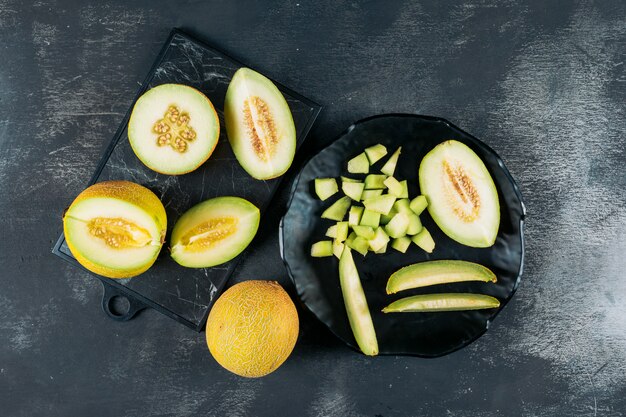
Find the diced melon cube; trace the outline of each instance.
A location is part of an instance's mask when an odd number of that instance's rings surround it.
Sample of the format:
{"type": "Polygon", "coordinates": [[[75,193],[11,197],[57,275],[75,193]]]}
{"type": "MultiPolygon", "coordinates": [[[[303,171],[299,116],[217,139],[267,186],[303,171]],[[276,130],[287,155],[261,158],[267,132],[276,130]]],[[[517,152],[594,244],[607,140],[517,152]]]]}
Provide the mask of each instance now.
{"type": "Polygon", "coordinates": [[[394,207],[393,207],[395,211],[400,212],[407,214],[414,214],[410,209],[409,204],[409,200],[407,199],[399,199],[394,203],[394,207]]]}
{"type": "Polygon", "coordinates": [[[419,216],[416,215],[412,213],[408,215],[409,217],[409,225],[406,232],[407,235],[415,235],[421,231],[422,229],[422,224],[420,220],[419,216]]]}
{"type": "Polygon", "coordinates": [[[391,176],[387,178],[386,178],[384,182],[383,183],[388,189],[389,190],[389,194],[393,195],[399,199],[403,191],[403,188],[401,184],[398,180],[391,176]]]}
{"type": "Polygon", "coordinates": [[[360,201],[362,193],[364,189],[364,184],[360,182],[342,182],[342,190],[346,196],[350,197],[351,199],[356,201],[360,201]]]}
{"type": "Polygon", "coordinates": [[[335,257],[340,258],[344,248],[344,243],[334,240],[333,243],[332,247],[333,253],[335,257]]]}
{"type": "Polygon", "coordinates": [[[337,234],[337,226],[336,224],[331,226],[327,229],[326,235],[327,237],[336,238],[337,234]]]}
{"type": "Polygon", "coordinates": [[[338,222],[336,225],[336,234],[335,239],[341,242],[345,241],[347,239],[349,228],[348,222],[346,221],[341,221],[343,222],[338,222]]]}
{"type": "Polygon", "coordinates": [[[369,240],[374,238],[375,234],[374,228],[369,226],[364,226],[360,225],[358,226],[353,226],[353,229],[357,236],[359,236],[369,240]]]}
{"type": "Polygon", "coordinates": [[[377,251],[386,246],[389,241],[390,240],[388,236],[381,227],[378,227],[375,232],[375,237],[369,241],[369,246],[372,251],[377,251]]]}
{"type": "Polygon", "coordinates": [[[333,254],[332,241],[320,241],[313,244],[311,248],[311,257],[323,257],[332,256],[333,254]]]}
{"type": "Polygon", "coordinates": [[[365,152],[368,158],[370,165],[372,165],[376,162],[382,158],[387,154],[387,150],[385,146],[381,144],[377,144],[377,145],[372,146],[365,149],[365,152]]]}
{"type": "Polygon", "coordinates": [[[388,214],[391,210],[396,200],[396,198],[392,195],[387,194],[376,197],[371,198],[363,201],[365,208],[378,213],[383,214],[388,214]]]}
{"type": "Polygon", "coordinates": [[[359,206],[353,206],[350,208],[349,215],[349,221],[348,219],[349,226],[355,226],[360,224],[361,219],[364,209],[363,207],[359,206]]]}
{"type": "Polygon", "coordinates": [[[314,184],[315,182],[315,191],[320,200],[324,201],[331,196],[338,192],[338,186],[335,178],[316,178],[314,184]]]}
{"type": "Polygon", "coordinates": [[[393,217],[394,216],[397,214],[397,210],[396,209],[392,207],[392,210],[386,215],[381,215],[380,224],[385,225],[389,223],[393,217]]]}
{"type": "Polygon", "coordinates": [[[404,181],[400,181],[401,187],[402,185],[402,191],[400,194],[399,198],[404,198],[409,199],[408,184],[407,180],[402,180],[404,181]]]}
{"type": "Polygon", "coordinates": [[[364,256],[367,254],[369,246],[368,242],[365,238],[358,236],[349,244],[346,245],[352,249],[353,249],[358,252],[362,255],[364,256]]]}
{"type": "Polygon", "coordinates": [[[435,243],[429,231],[424,227],[417,235],[413,236],[412,241],[418,246],[427,252],[431,254],[434,249],[435,243]]]}
{"type": "Polygon", "coordinates": [[[369,161],[366,154],[363,152],[350,160],[348,163],[347,171],[354,174],[359,173],[367,174],[369,171],[369,161]]]}
{"type": "Polygon", "coordinates": [[[373,253],[380,254],[386,253],[388,246],[388,244],[385,244],[383,247],[373,253]]]}
{"type": "Polygon", "coordinates": [[[357,236],[356,233],[352,232],[348,235],[348,236],[344,243],[349,246],[354,240],[357,236]]]}
{"type": "Polygon", "coordinates": [[[386,181],[387,176],[383,175],[375,174],[370,174],[366,176],[365,181],[365,188],[366,190],[373,189],[385,189],[386,187],[384,183],[385,179],[386,181]]]}
{"type": "Polygon", "coordinates": [[[363,212],[363,214],[361,218],[360,225],[373,227],[375,228],[379,226],[380,222],[380,213],[377,213],[366,208],[363,212]]]}
{"type": "Polygon", "coordinates": [[[402,236],[393,240],[391,244],[391,247],[402,253],[406,252],[411,243],[411,239],[410,238],[406,236],[402,236]]]}
{"type": "Polygon", "coordinates": [[[379,196],[383,194],[383,190],[381,189],[375,189],[371,190],[364,190],[361,196],[361,200],[364,200],[370,198],[379,196]]]}
{"type": "Polygon", "coordinates": [[[406,213],[400,212],[394,216],[389,223],[385,226],[384,230],[390,237],[394,238],[398,238],[405,235],[409,224],[409,217],[406,213]]]}
{"type": "Polygon", "coordinates": [[[341,177],[341,181],[344,182],[355,182],[353,183],[363,182],[357,179],[354,179],[342,176],[341,177]]]}
{"type": "Polygon", "coordinates": [[[420,195],[413,199],[410,204],[410,208],[415,214],[420,215],[428,205],[427,199],[424,195],[420,195]]]}
{"type": "Polygon", "coordinates": [[[321,217],[327,219],[338,221],[342,221],[351,204],[351,200],[348,196],[344,196],[338,200],[329,207],[322,213],[321,217]]]}
{"type": "Polygon", "coordinates": [[[381,169],[381,172],[386,175],[391,176],[393,175],[398,161],[399,156],[401,152],[401,147],[399,147],[391,156],[384,165],[381,169]]]}

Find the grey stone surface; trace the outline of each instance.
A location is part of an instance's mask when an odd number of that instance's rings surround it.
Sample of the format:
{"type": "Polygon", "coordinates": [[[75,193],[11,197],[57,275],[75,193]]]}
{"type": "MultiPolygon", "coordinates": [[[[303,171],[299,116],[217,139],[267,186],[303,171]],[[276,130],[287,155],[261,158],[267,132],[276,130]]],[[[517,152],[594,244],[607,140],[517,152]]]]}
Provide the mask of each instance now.
{"type": "MultiPolygon", "coordinates": [[[[626,414],[626,163],[626,3],[618,0],[597,2],[493,1],[459,2],[277,2],[51,1],[0,0],[0,236],[0,409],[3,416],[399,416],[622,416],[626,414]],[[49,253],[60,230],[60,214],[87,182],[172,26],[186,29],[325,106],[288,179],[309,155],[322,148],[356,119],[383,112],[408,112],[442,116],[486,142],[501,155],[520,186],[527,206],[527,264],[520,289],[486,334],[468,348],[434,361],[408,357],[367,358],[350,351],[301,308],[301,336],[292,356],[277,372],[259,380],[241,379],[220,368],[209,355],[201,335],[151,310],[124,324],[111,321],[100,311],[101,283],[49,253]]],[[[284,208],[287,189],[284,185],[257,238],[231,280],[276,279],[293,291],[279,258],[276,227],[284,208]]]]}

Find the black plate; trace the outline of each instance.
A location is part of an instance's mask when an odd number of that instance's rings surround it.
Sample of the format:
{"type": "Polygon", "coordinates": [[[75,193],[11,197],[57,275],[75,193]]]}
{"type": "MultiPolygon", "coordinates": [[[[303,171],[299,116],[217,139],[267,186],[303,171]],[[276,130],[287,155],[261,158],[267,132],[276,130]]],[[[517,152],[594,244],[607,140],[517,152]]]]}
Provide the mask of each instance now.
{"type": "MultiPolygon", "coordinates": [[[[474,150],[484,161],[497,186],[501,208],[501,224],[495,245],[490,248],[471,248],[455,242],[442,233],[427,213],[420,215],[423,223],[433,235],[437,248],[429,255],[413,244],[405,255],[390,248],[386,254],[378,255],[370,253],[365,257],[354,254],[356,263],[374,322],[381,354],[405,354],[429,357],[441,356],[466,346],[485,332],[490,322],[512,297],[521,279],[524,254],[523,229],[525,210],[519,189],[498,155],[482,142],[443,119],[425,116],[394,114],[371,117],[355,123],[331,145],[312,158],[304,167],[293,187],[289,208],[281,223],[281,254],[300,297],[306,306],[342,340],[355,349],[356,344],[347,319],[338,276],[338,260],[334,258],[312,258],[309,253],[312,243],[325,239],[325,231],[333,222],[320,218],[321,212],[337,199],[333,197],[323,202],[316,198],[312,187],[313,179],[321,177],[355,176],[347,173],[346,162],[365,148],[380,142],[391,152],[402,145],[402,151],[395,177],[409,180],[409,192],[412,197],[419,194],[417,175],[420,161],[427,152],[444,140],[455,139],[464,143],[474,150]],[[387,278],[399,268],[417,262],[436,259],[458,259],[476,262],[491,268],[498,277],[498,283],[459,283],[406,291],[390,296],[384,292],[387,278]],[[393,301],[407,296],[434,292],[468,292],[492,295],[501,301],[500,309],[462,312],[382,314],[381,309],[393,301]]],[[[385,158],[374,166],[374,172],[385,162],[385,158]]]]}
{"type": "MultiPolygon", "coordinates": [[[[192,86],[204,93],[212,102],[220,118],[221,131],[219,141],[209,160],[193,172],[179,176],[161,175],[144,166],[131,150],[127,134],[127,123],[132,107],[128,110],[89,184],[109,180],[129,180],[148,187],[160,197],[166,209],[168,224],[168,241],[171,230],[178,219],[187,209],[204,200],[218,196],[231,195],[247,199],[264,211],[280,184],[281,178],[265,181],[256,180],[246,173],[236,160],[226,136],[223,119],[223,108],[226,91],[232,76],[243,64],[214,48],[175,28],[171,33],[148,75],[138,92],[135,100],[147,89],[166,83],[178,83],[192,86]]],[[[194,269],[181,267],[172,260],[167,249],[163,249],[156,263],[145,273],[131,279],[111,279],[99,276],[105,288],[102,306],[110,317],[117,320],[128,320],[141,308],[150,307],[198,331],[202,330],[210,308],[243,255],[224,264],[209,268],[194,269]],[[126,313],[118,314],[111,309],[111,299],[116,296],[128,297],[131,309],[126,313]]],[[[293,116],[296,131],[297,148],[301,146],[321,109],[318,104],[275,82],[287,101],[293,116]]],[[[81,267],[73,258],[62,233],[53,250],[56,255],[76,266],[81,267]]]]}

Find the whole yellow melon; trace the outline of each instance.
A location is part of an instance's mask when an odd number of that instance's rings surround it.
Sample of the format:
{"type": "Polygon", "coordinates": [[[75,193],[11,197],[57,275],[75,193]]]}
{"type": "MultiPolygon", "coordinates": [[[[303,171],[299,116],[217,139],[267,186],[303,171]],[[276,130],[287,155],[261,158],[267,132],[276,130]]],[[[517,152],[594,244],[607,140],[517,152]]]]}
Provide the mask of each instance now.
{"type": "Polygon", "coordinates": [[[208,347],[215,360],[226,369],[238,375],[251,378],[264,376],[276,370],[290,355],[297,340],[299,329],[299,322],[296,309],[291,299],[281,285],[274,281],[253,280],[236,284],[221,295],[214,305],[207,320],[206,335],[208,347]]]}

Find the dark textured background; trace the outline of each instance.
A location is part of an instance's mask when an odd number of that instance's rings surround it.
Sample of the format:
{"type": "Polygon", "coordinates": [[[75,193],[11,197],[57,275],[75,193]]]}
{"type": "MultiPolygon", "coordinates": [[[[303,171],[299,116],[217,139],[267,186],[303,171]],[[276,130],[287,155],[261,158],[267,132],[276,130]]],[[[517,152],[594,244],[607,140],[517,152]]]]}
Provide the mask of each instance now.
{"type": "MultiPolygon", "coordinates": [[[[318,416],[622,416],[626,414],[626,119],[626,4],[621,0],[594,2],[415,2],[304,2],[252,1],[210,2],[40,1],[0,0],[0,277],[0,413],[4,416],[249,416],[263,415],[318,416]],[[408,357],[367,358],[346,348],[306,312],[301,311],[301,337],[292,356],[276,373],[259,380],[241,379],[220,368],[209,355],[201,335],[151,310],[126,323],[111,322],[100,310],[101,283],[49,253],[59,232],[61,211],[85,185],[172,26],[187,29],[326,107],[289,177],[307,155],[324,146],[356,119],[382,112],[413,112],[444,117],[485,141],[501,155],[522,189],[527,207],[527,264],[521,288],[484,337],[457,353],[433,361],[408,357]]],[[[279,258],[276,227],[284,208],[285,187],[233,280],[277,279],[291,289],[279,258]]]]}

